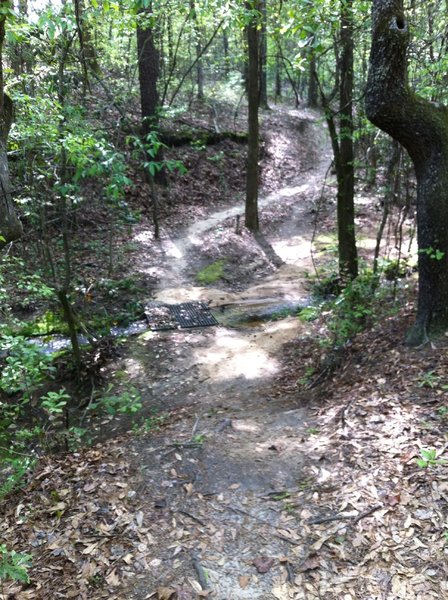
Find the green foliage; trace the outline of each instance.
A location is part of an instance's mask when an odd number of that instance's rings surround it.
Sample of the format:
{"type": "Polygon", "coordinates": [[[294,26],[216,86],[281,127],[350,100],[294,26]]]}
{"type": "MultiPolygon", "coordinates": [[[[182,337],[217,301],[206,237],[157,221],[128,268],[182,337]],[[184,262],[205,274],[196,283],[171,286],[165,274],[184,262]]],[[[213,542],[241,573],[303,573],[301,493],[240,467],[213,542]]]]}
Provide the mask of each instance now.
{"type": "Polygon", "coordinates": [[[321,312],[321,308],[319,304],[315,304],[317,305],[312,305],[301,309],[298,314],[299,319],[306,322],[311,322],[317,319],[321,312]]]}
{"type": "Polygon", "coordinates": [[[338,297],[332,304],[330,315],[328,322],[328,328],[331,333],[332,343],[336,348],[344,345],[349,340],[365,328],[368,322],[374,316],[374,308],[376,296],[373,292],[377,287],[378,283],[378,277],[369,270],[365,270],[353,281],[346,286],[338,297]]]}
{"type": "Polygon", "coordinates": [[[62,319],[60,315],[51,310],[47,310],[44,314],[29,322],[27,322],[20,327],[20,333],[24,336],[49,335],[55,333],[67,333],[68,329],[66,324],[62,319]]]}
{"type": "Polygon", "coordinates": [[[162,425],[166,422],[168,415],[163,413],[159,415],[156,410],[152,408],[151,412],[151,416],[147,417],[139,423],[134,425],[133,430],[136,434],[143,433],[150,433],[159,430],[162,425]]]}
{"type": "Polygon", "coordinates": [[[29,578],[28,571],[31,566],[31,556],[24,553],[17,553],[16,551],[7,549],[6,545],[2,544],[0,546],[0,582],[9,580],[18,581],[25,583],[29,583],[29,578]]]}
{"type": "MultiPolygon", "coordinates": [[[[34,460],[30,457],[19,455],[4,449],[0,462],[2,474],[4,478],[0,485],[0,501],[13,491],[21,486],[26,474],[34,465],[34,460]]],[[[1,424],[0,427],[0,440],[2,439],[1,430],[1,424]]]]}
{"type": "Polygon", "coordinates": [[[134,415],[142,409],[141,395],[137,389],[133,387],[118,394],[108,394],[112,391],[113,386],[109,385],[106,394],[93,402],[89,406],[89,411],[104,412],[112,417],[121,414],[134,415]]]}
{"type": "Polygon", "coordinates": [[[143,140],[138,136],[134,135],[127,138],[127,142],[134,150],[133,154],[136,159],[142,161],[143,166],[149,173],[152,178],[156,173],[166,169],[171,172],[177,171],[181,175],[188,172],[181,160],[172,160],[164,158],[160,158],[162,150],[168,148],[160,139],[157,131],[150,131],[143,140]]]}
{"type": "Polygon", "coordinates": [[[419,249],[419,253],[427,255],[431,259],[439,261],[442,260],[445,254],[444,252],[438,249],[434,249],[432,246],[428,248],[423,248],[419,249]]]}
{"type": "Polygon", "coordinates": [[[436,373],[432,370],[421,375],[418,383],[419,387],[427,387],[432,389],[437,388],[441,380],[441,376],[434,374],[436,373]]]}
{"type": "Polygon", "coordinates": [[[433,448],[426,449],[420,448],[420,454],[421,458],[415,458],[417,465],[421,468],[426,468],[447,465],[448,461],[438,458],[437,454],[437,450],[433,448]]]}
{"type": "Polygon", "coordinates": [[[192,436],[191,441],[194,444],[198,444],[196,445],[202,446],[206,440],[206,438],[205,434],[196,434],[192,436]]]}
{"type": "Polygon", "coordinates": [[[198,273],[196,277],[198,282],[202,284],[210,284],[214,283],[220,279],[224,277],[225,260],[219,260],[205,267],[200,271],[198,273]]]}
{"type": "Polygon", "coordinates": [[[49,391],[46,395],[41,396],[40,401],[41,406],[49,416],[49,420],[54,420],[60,417],[64,412],[68,402],[70,399],[70,395],[67,394],[64,388],[56,392],[49,391]]]}
{"type": "Polygon", "coordinates": [[[8,353],[5,359],[5,366],[2,371],[0,377],[0,389],[9,394],[18,393],[22,393],[22,401],[28,401],[36,386],[52,375],[55,369],[52,364],[53,358],[49,355],[44,354],[38,346],[30,343],[22,336],[5,335],[0,342],[0,350],[8,353]]]}

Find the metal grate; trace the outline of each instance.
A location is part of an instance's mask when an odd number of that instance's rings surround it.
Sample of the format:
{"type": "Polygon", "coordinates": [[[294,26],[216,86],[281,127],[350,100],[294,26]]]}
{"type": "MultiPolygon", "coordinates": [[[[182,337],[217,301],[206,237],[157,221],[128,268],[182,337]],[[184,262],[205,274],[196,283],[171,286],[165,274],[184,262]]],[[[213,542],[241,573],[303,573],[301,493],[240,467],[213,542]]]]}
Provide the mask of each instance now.
{"type": "Polygon", "coordinates": [[[161,305],[147,308],[145,314],[151,330],[156,331],[184,328],[189,328],[213,326],[218,325],[218,322],[213,315],[207,305],[201,302],[188,302],[175,305],[161,305]]]}

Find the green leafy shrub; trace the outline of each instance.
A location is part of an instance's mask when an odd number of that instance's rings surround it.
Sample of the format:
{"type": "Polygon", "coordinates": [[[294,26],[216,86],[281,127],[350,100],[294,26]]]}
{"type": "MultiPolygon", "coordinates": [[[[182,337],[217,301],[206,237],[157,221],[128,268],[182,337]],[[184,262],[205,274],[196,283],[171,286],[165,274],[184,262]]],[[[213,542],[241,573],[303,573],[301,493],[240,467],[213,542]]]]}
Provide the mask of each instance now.
{"type": "Polygon", "coordinates": [[[26,474],[32,467],[34,463],[34,459],[31,457],[15,455],[13,453],[6,451],[10,456],[6,456],[0,457],[0,463],[2,470],[2,481],[0,484],[0,501],[10,493],[21,486],[26,474]]]}
{"type": "Polygon", "coordinates": [[[364,270],[356,279],[352,281],[344,288],[336,299],[322,305],[322,310],[328,312],[327,326],[330,333],[330,338],[325,342],[336,348],[343,346],[346,342],[352,338],[366,327],[374,314],[375,304],[378,299],[378,295],[384,293],[378,287],[378,276],[374,274],[371,270],[364,270]]]}
{"type": "MultiPolygon", "coordinates": [[[[142,409],[141,395],[137,389],[132,386],[130,389],[118,394],[109,395],[108,393],[89,405],[89,410],[94,411],[100,411],[112,416],[120,414],[134,415],[142,409]]],[[[112,386],[109,385],[108,392],[112,391],[112,386]]]]}
{"type": "Polygon", "coordinates": [[[438,458],[437,454],[437,450],[435,448],[431,448],[427,449],[421,448],[420,453],[421,458],[417,458],[416,461],[417,465],[421,468],[435,467],[441,465],[446,465],[448,461],[438,458]]]}
{"type": "Polygon", "coordinates": [[[18,553],[13,550],[8,550],[5,544],[0,544],[0,582],[9,580],[18,581],[25,583],[29,583],[29,578],[28,571],[31,566],[31,556],[23,553],[18,553]]]}
{"type": "Polygon", "coordinates": [[[41,348],[36,345],[30,343],[22,336],[5,335],[0,342],[0,351],[7,353],[5,360],[5,365],[1,373],[0,380],[0,389],[9,394],[20,392],[22,393],[22,401],[28,401],[37,385],[52,375],[55,369],[52,364],[53,360],[53,356],[44,354],[41,348]]]}

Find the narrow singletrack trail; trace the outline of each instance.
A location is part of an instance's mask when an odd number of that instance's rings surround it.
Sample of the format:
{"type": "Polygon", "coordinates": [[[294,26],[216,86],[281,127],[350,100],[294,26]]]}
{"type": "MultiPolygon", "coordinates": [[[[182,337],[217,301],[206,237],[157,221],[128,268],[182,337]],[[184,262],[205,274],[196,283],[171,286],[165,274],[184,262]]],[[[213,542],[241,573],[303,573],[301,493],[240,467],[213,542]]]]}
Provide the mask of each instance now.
{"type": "MultiPolygon", "coordinates": [[[[262,599],[279,598],[271,593],[276,586],[279,568],[259,578],[244,577],[251,570],[250,559],[259,556],[283,556],[289,549],[290,543],[271,533],[282,525],[285,514],[267,508],[266,499],[297,487],[304,478],[302,466],[306,459],[302,447],[306,430],[312,425],[306,409],[289,400],[275,397],[271,384],[280,369],[278,354],[282,345],[297,336],[302,326],[295,316],[278,321],[254,323],[245,327],[222,326],[199,330],[156,333],[139,339],[124,359],[122,368],[132,375],[132,381],[142,392],[145,404],[159,410],[181,410],[182,417],[161,436],[144,441],[137,440],[133,448],[141,475],[141,489],[149,510],[158,496],[162,496],[166,510],[161,520],[156,552],[162,564],[140,579],[138,575],[127,592],[127,598],[141,599],[161,586],[181,586],[195,575],[191,571],[191,553],[173,558],[170,518],[178,511],[195,516],[206,524],[198,533],[197,521],[185,518],[181,527],[194,542],[190,546],[205,570],[216,600],[262,599]],[[178,443],[177,452],[169,452],[172,442],[178,443]]],[[[205,219],[189,225],[179,237],[163,236],[163,271],[155,300],[173,303],[199,299],[213,304],[246,302],[246,307],[269,298],[271,302],[305,298],[304,272],[310,265],[309,253],[313,229],[313,217],[310,211],[319,196],[330,161],[321,124],[302,111],[290,111],[288,118],[299,122],[311,157],[282,189],[260,195],[260,213],[274,205],[287,204],[290,218],[265,237],[283,263],[269,276],[254,282],[241,291],[199,286],[188,274],[205,236],[242,214],[241,204],[211,214],[205,219]]]]}

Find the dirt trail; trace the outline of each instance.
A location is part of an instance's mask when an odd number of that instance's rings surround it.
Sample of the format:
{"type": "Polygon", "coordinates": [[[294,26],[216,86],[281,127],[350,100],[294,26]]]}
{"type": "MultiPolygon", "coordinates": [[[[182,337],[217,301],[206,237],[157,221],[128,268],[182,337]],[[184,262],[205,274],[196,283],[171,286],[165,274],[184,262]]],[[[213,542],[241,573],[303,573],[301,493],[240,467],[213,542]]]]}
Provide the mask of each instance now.
{"type": "Polygon", "coordinates": [[[330,151],[318,115],[304,110],[281,110],[266,119],[267,152],[274,170],[284,170],[287,184],[271,192],[262,189],[259,200],[260,216],[263,234],[282,264],[270,277],[263,277],[263,281],[254,285],[245,285],[242,293],[232,293],[211,287],[203,288],[197,286],[188,275],[194,272],[195,264],[199,268],[196,254],[204,244],[204,238],[211,236],[212,242],[219,243],[222,230],[234,230],[237,216],[242,224],[244,220],[244,207],[241,202],[234,206],[212,213],[206,218],[191,224],[180,237],[173,238],[168,234],[162,240],[163,270],[155,300],[175,302],[201,299],[215,304],[273,296],[280,299],[299,299],[306,296],[307,291],[303,284],[304,271],[311,268],[310,245],[313,228],[313,221],[310,210],[319,197],[328,167],[331,161],[330,151]],[[286,211],[289,217],[279,222],[272,231],[265,231],[269,226],[269,210],[273,206],[275,210],[286,211]],[[277,127],[286,127],[292,128],[280,136],[277,127]]]}
{"type": "MultiPolygon", "coordinates": [[[[141,491],[150,512],[159,502],[159,534],[153,568],[136,578],[126,593],[129,598],[144,598],[160,586],[181,587],[190,579],[197,579],[191,551],[207,572],[208,584],[217,600],[282,598],[272,592],[282,579],[285,569],[278,563],[262,576],[255,576],[251,561],[264,556],[277,558],[290,551],[291,543],[271,534],[284,522],[285,514],[274,509],[268,500],[306,484],[306,475],[302,472],[304,436],[312,424],[305,408],[272,395],[269,384],[279,369],[277,354],[281,346],[298,335],[301,326],[297,318],[290,318],[239,328],[222,326],[208,329],[150,334],[141,337],[123,363],[134,384],[142,390],[146,406],[156,407],[160,411],[178,408],[183,416],[162,435],[146,442],[136,441],[133,448],[141,474],[141,491]],[[186,542],[181,556],[173,556],[173,539],[178,535],[186,542]],[[170,521],[177,512],[183,515],[180,535],[170,521]]],[[[268,133],[268,152],[275,153],[280,169],[286,157],[301,155],[303,168],[298,170],[281,189],[262,195],[260,202],[261,215],[272,207],[287,211],[289,218],[265,236],[283,263],[271,276],[253,279],[256,283],[239,292],[197,286],[188,276],[204,238],[241,214],[241,205],[211,214],[207,219],[190,225],[181,237],[163,239],[164,271],[155,300],[167,302],[203,300],[215,305],[245,302],[245,310],[270,297],[272,302],[303,299],[307,295],[303,273],[310,265],[309,255],[312,226],[311,208],[318,197],[329,163],[322,127],[314,115],[299,111],[289,111],[287,122],[297,122],[302,136],[279,148],[275,125],[278,115],[273,116],[268,133]]]]}

